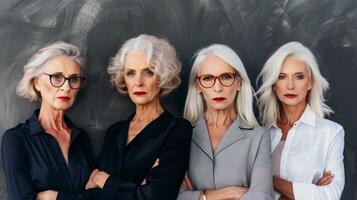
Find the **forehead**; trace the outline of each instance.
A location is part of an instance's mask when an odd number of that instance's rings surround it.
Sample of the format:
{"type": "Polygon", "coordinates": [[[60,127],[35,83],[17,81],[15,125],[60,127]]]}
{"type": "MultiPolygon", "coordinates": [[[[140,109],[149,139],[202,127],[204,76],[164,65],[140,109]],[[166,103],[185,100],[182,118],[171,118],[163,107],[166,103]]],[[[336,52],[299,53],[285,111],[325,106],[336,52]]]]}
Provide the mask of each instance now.
{"type": "Polygon", "coordinates": [[[57,56],[50,59],[45,63],[46,71],[48,73],[52,73],[59,72],[65,74],[63,75],[80,74],[81,70],[79,65],[76,61],[69,57],[61,55],[62,56],[57,56]]]}
{"type": "Polygon", "coordinates": [[[217,56],[211,55],[209,55],[204,59],[200,65],[199,69],[198,74],[206,74],[219,75],[226,72],[229,72],[233,73],[237,71],[222,59],[217,56]]]}
{"type": "Polygon", "coordinates": [[[127,54],[125,58],[124,69],[132,69],[139,70],[143,68],[147,68],[149,65],[147,62],[147,53],[144,51],[138,51],[136,52],[131,52],[127,54]]]}
{"type": "Polygon", "coordinates": [[[281,73],[296,73],[301,72],[303,73],[308,72],[308,68],[306,64],[302,61],[297,58],[296,58],[292,56],[288,56],[284,61],[282,65],[281,73]]]}

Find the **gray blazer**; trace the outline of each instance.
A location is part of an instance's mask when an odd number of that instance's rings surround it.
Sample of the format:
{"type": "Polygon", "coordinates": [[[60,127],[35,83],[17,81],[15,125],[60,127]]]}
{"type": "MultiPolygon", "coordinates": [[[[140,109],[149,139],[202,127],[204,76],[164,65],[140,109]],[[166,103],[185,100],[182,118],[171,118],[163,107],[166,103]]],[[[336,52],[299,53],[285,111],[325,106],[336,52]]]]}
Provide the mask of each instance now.
{"type": "Polygon", "coordinates": [[[177,200],[197,200],[201,191],[208,189],[217,189],[229,186],[240,186],[249,188],[248,192],[240,199],[264,200],[273,198],[271,147],[270,136],[267,130],[261,127],[257,127],[253,128],[248,125],[238,118],[233,123],[229,128],[217,146],[213,153],[212,150],[207,127],[204,117],[201,117],[194,129],[191,143],[190,160],[189,164],[188,175],[192,183],[194,191],[185,191],[182,186],[177,200]]]}

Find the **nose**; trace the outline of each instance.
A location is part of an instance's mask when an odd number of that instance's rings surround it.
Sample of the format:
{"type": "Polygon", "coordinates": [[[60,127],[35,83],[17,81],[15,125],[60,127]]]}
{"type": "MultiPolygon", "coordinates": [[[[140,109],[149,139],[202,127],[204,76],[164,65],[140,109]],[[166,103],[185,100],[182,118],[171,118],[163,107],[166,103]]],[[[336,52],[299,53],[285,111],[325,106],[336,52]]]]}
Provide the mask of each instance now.
{"type": "Polygon", "coordinates": [[[216,78],[214,85],[213,84],[214,91],[220,93],[218,92],[222,92],[223,88],[223,87],[219,80],[217,79],[216,78]]]}
{"type": "Polygon", "coordinates": [[[288,85],[288,89],[290,89],[290,90],[294,89],[294,79],[293,78],[289,78],[288,81],[287,85],[288,83],[287,87],[288,85]]]}
{"type": "Polygon", "coordinates": [[[143,85],[143,81],[142,78],[143,78],[142,74],[139,73],[136,77],[135,81],[135,85],[138,87],[141,87],[143,85]]]}
{"type": "Polygon", "coordinates": [[[69,80],[68,79],[66,80],[65,81],[61,87],[60,89],[63,91],[69,91],[71,88],[69,84],[69,80]]]}

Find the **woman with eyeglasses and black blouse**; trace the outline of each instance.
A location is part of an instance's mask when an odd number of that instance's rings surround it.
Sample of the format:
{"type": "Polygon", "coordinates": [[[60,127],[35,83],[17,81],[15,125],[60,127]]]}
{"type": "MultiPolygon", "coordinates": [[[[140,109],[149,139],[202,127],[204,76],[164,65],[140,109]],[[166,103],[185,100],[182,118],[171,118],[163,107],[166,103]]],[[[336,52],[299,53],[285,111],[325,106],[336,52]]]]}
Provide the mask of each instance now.
{"type": "Polygon", "coordinates": [[[41,105],[26,122],[20,124],[4,133],[2,140],[1,152],[6,181],[8,199],[84,199],[88,197],[85,191],[85,187],[91,172],[94,167],[90,142],[86,133],[81,129],[75,126],[65,115],[66,110],[70,108],[74,102],[77,94],[85,79],[83,77],[84,61],[80,54],[79,48],[64,42],[55,42],[40,49],[32,56],[24,67],[24,74],[16,89],[17,95],[32,101],[39,100],[41,105]]]}

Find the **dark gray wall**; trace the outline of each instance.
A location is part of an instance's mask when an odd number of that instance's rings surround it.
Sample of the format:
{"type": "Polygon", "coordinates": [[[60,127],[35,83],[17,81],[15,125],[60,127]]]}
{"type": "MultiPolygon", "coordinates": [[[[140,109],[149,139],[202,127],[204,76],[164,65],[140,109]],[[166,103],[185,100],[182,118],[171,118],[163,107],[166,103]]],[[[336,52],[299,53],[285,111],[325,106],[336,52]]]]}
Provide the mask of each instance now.
{"type": "MultiPolygon", "coordinates": [[[[115,54],[119,46],[127,39],[142,33],[166,37],[176,48],[183,65],[182,79],[183,83],[178,90],[162,101],[172,113],[181,114],[187,90],[187,81],[191,63],[190,58],[196,50],[212,43],[224,43],[235,49],[241,57],[253,83],[263,64],[272,52],[287,41],[298,40],[312,49],[318,59],[322,73],[328,79],[331,88],[327,94],[329,104],[336,112],[329,117],[344,126],[346,134],[345,162],[346,170],[346,184],[343,199],[357,199],[357,177],[356,173],[357,133],[356,118],[357,108],[355,104],[357,97],[357,0],[351,0],[197,0],[36,0],[0,0],[0,133],[26,119],[38,105],[16,97],[14,88],[22,75],[23,66],[31,54],[40,46],[58,40],[64,40],[80,46],[87,58],[87,85],[80,93],[76,103],[68,113],[71,119],[90,133],[96,154],[100,150],[105,130],[111,123],[127,117],[134,109],[127,97],[120,96],[110,84],[105,71],[109,58],[115,54]]],[[[3,174],[0,173],[0,200],[5,198],[3,174]]]]}

